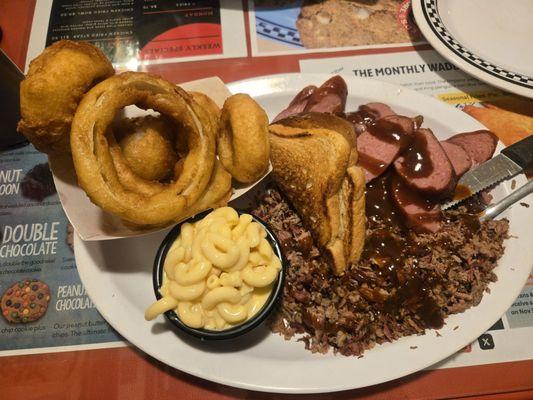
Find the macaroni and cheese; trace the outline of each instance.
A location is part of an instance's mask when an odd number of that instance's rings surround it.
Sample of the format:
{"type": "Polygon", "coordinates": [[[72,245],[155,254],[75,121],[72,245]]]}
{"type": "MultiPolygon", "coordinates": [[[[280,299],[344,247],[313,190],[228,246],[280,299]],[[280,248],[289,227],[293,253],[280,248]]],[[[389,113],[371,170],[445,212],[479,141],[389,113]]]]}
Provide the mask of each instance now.
{"type": "Polygon", "coordinates": [[[253,220],[251,215],[247,214],[240,215],[231,207],[223,207],[215,210],[196,223],[183,223],[180,234],[168,250],[163,267],[163,281],[160,291],[162,298],[150,306],[145,313],[145,319],[151,320],[160,314],[173,309],[183,323],[192,328],[202,328],[210,330],[224,330],[239,324],[251,318],[261,309],[268,299],[281,268],[281,263],[266,238],[267,234],[263,226],[253,220]]]}

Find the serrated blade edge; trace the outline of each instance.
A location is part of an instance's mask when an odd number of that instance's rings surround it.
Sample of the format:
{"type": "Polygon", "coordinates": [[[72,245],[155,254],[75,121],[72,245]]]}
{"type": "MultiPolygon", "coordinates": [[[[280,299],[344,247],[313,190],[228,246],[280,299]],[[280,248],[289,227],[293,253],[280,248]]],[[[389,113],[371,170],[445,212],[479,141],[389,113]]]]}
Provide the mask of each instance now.
{"type": "Polygon", "coordinates": [[[498,183],[517,175],[523,170],[519,165],[503,154],[500,154],[464,174],[458,182],[457,187],[462,186],[468,189],[467,194],[456,198],[442,206],[442,210],[445,210],[456,205],[475,194],[498,183]]]}

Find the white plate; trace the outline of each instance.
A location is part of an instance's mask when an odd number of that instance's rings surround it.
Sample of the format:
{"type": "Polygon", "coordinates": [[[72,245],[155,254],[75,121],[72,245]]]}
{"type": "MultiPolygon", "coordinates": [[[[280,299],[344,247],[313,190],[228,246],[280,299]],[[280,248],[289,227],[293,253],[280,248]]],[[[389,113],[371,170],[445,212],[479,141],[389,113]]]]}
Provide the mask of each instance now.
{"type": "Polygon", "coordinates": [[[468,73],[479,79],[504,90],[528,97],[533,98],[533,46],[531,41],[533,37],[533,0],[514,0],[510,1],[492,0],[413,0],[412,5],[416,21],[423,34],[433,47],[446,58],[468,73]]]}
{"type": "MultiPolygon", "coordinates": [[[[305,350],[302,342],[287,341],[263,327],[240,339],[225,343],[203,343],[174,332],[161,316],[155,323],[145,321],[143,315],[145,308],[155,299],[152,287],[152,263],[158,246],[165,234],[161,232],[142,237],[103,242],[85,242],[75,237],[76,261],[81,278],[91,298],[105,319],[129,341],[150,355],[175,368],[212,381],[243,388],[262,391],[300,393],[337,391],[371,385],[401,377],[427,367],[449,356],[474,340],[500,318],[518,295],[524,284],[533,263],[533,250],[528,239],[532,212],[518,205],[503,214],[511,220],[511,233],[519,238],[509,239],[506,243],[507,249],[496,270],[500,280],[491,286],[491,294],[486,294],[479,306],[464,313],[448,318],[439,338],[433,330],[422,336],[407,337],[391,344],[382,345],[366,352],[363,358],[313,354],[305,350]],[[409,346],[418,346],[415,351],[409,346]]],[[[422,114],[425,118],[425,126],[431,127],[441,139],[458,132],[480,129],[481,125],[467,115],[430,97],[386,83],[346,77],[349,90],[347,110],[353,110],[360,104],[375,101],[385,102],[398,112],[408,115],[422,114]]],[[[321,75],[290,74],[243,81],[229,85],[231,92],[248,92],[266,109],[271,119],[288,104],[300,89],[311,84],[322,84],[329,76],[321,75]]],[[[503,184],[496,193],[500,197],[510,190],[503,184]]],[[[516,180],[521,184],[526,180],[521,177],[516,180]]]]}

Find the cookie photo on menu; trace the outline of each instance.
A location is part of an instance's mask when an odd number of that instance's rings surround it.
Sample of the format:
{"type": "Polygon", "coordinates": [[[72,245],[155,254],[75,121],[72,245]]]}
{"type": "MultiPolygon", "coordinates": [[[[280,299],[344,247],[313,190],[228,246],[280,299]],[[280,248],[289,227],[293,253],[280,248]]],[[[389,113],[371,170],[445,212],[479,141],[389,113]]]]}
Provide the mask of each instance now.
{"type": "Polygon", "coordinates": [[[37,279],[26,279],[15,283],[6,290],[2,296],[0,304],[3,317],[11,324],[26,323],[37,321],[44,316],[47,310],[50,299],[50,291],[47,284],[37,279]]]}

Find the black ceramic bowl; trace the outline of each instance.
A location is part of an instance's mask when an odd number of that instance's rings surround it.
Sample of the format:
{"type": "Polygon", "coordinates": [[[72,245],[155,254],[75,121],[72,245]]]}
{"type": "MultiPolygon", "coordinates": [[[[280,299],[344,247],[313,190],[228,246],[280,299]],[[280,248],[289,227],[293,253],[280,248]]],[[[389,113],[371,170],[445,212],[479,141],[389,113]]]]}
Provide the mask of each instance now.
{"type": "MultiPolygon", "coordinates": [[[[265,222],[252,215],[254,221],[258,223],[264,227],[267,233],[266,238],[272,247],[273,251],[281,261],[282,266],[278,278],[274,283],[272,291],[268,299],[262,309],[251,318],[236,326],[231,328],[219,331],[192,328],[186,325],[182,322],[174,311],[169,311],[165,312],[165,317],[175,326],[184,332],[197,338],[205,340],[219,340],[235,338],[253,329],[262,323],[274,308],[283,291],[284,275],[285,271],[286,261],[281,250],[280,244],[272,231],[265,222]]],[[[213,210],[207,210],[176,225],[166,236],[157,252],[155,259],[153,273],[153,286],[155,295],[158,300],[162,297],[159,291],[163,281],[163,265],[168,251],[175,240],[180,234],[182,224],[186,222],[193,223],[202,219],[213,210]]],[[[244,214],[245,212],[237,210],[238,214],[244,214]]]]}

